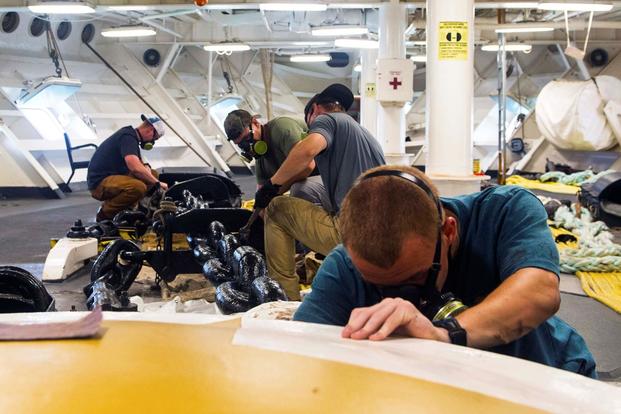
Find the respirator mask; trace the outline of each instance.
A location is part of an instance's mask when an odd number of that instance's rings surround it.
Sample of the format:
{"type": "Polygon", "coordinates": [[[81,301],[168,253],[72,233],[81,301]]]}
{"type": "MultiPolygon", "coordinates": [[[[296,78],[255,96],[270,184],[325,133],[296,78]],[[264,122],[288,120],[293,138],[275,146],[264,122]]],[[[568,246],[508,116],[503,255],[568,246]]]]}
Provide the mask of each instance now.
{"type": "Polygon", "coordinates": [[[249,125],[250,132],[243,139],[238,145],[241,150],[241,156],[244,161],[250,163],[253,159],[257,159],[266,154],[268,147],[266,142],[262,140],[256,141],[253,139],[254,133],[254,129],[252,124],[249,125]]]}
{"type": "Polygon", "coordinates": [[[441,293],[436,286],[438,275],[441,269],[441,228],[442,206],[429,187],[420,179],[410,174],[397,170],[380,170],[365,176],[363,180],[381,176],[394,176],[407,180],[422,189],[432,200],[436,206],[440,220],[433,262],[424,285],[412,284],[406,284],[390,286],[376,285],[382,298],[401,298],[410,302],[426,317],[433,322],[455,316],[468,308],[450,292],[441,293]]]}

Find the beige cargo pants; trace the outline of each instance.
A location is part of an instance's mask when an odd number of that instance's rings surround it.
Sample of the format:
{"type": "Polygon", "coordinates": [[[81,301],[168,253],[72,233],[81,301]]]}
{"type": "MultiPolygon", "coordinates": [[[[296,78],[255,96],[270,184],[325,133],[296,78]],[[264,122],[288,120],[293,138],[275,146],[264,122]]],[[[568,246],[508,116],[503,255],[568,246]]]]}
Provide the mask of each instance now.
{"type": "Polygon", "coordinates": [[[321,207],[299,198],[284,196],[280,196],[273,199],[265,211],[265,247],[267,266],[270,277],[279,282],[287,294],[290,300],[300,300],[299,279],[295,271],[295,241],[297,240],[315,252],[327,255],[340,241],[337,219],[321,207]]]}

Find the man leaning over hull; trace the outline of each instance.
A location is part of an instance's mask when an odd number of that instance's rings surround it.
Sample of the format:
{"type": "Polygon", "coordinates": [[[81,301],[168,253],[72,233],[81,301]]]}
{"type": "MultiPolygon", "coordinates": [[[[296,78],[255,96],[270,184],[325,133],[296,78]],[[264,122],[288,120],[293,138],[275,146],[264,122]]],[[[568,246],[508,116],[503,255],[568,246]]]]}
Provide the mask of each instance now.
{"type": "Polygon", "coordinates": [[[596,378],[595,362],[582,337],[565,322],[554,316],[560,305],[558,252],[546,222],[547,214],[539,200],[527,190],[509,186],[489,188],[481,192],[453,198],[439,198],[431,181],[422,172],[410,167],[386,166],[367,171],[344,199],[340,215],[340,225],[343,243],[333,250],[323,263],[314,279],[311,293],[307,296],[294,316],[295,320],[344,326],[341,336],[353,339],[382,340],[393,334],[397,334],[463,345],[521,358],[596,378]]]}

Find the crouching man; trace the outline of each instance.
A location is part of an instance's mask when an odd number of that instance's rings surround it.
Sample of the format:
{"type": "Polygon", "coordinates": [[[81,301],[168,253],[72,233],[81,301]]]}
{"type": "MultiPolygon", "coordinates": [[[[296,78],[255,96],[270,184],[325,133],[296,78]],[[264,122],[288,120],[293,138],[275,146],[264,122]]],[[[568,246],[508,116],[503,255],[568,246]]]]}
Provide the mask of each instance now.
{"type": "Polygon", "coordinates": [[[595,362],[582,337],[566,323],[554,316],[560,305],[558,252],[546,223],[547,214],[537,198],[526,190],[509,186],[489,188],[481,192],[455,198],[438,198],[436,189],[424,174],[411,167],[383,166],[365,172],[347,195],[342,205],[339,221],[343,244],[336,247],[325,260],[313,282],[312,291],[303,301],[295,316],[295,320],[344,326],[342,336],[346,338],[380,340],[394,334],[454,343],[530,360],[596,378],[595,362]]]}

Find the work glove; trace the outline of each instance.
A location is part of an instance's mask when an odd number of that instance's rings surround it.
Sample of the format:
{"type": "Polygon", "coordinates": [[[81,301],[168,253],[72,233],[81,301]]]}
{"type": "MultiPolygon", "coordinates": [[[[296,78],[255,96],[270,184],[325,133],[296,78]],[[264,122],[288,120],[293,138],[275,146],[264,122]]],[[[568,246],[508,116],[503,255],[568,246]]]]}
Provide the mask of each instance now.
{"type": "Polygon", "coordinates": [[[267,207],[273,198],[279,195],[280,185],[276,185],[271,182],[269,179],[255,194],[255,200],[254,209],[263,209],[267,207]]]}

